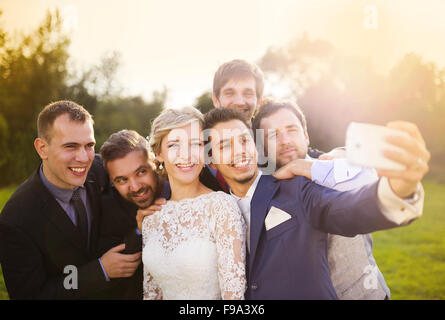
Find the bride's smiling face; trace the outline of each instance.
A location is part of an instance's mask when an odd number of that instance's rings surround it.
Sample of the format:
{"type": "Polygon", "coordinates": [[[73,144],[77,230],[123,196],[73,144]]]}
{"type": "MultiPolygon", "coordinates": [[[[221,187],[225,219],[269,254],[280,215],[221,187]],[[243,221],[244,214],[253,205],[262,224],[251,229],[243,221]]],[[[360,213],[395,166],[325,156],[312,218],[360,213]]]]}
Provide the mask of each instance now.
{"type": "Polygon", "coordinates": [[[173,129],[162,139],[160,152],[156,157],[158,161],[162,162],[168,175],[170,181],[174,180],[182,184],[189,184],[199,179],[199,175],[203,167],[204,159],[203,136],[202,130],[199,124],[199,121],[194,121],[185,126],[173,129]]]}

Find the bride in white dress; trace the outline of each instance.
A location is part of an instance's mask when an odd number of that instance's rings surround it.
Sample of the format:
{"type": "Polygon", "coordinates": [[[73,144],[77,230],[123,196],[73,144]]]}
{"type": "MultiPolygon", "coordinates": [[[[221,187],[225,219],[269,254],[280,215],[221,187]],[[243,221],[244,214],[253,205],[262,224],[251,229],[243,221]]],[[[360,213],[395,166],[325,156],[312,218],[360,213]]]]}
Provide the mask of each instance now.
{"type": "Polygon", "coordinates": [[[156,157],[157,168],[168,175],[171,191],[171,197],[160,211],[144,218],[142,226],[144,277],[144,299],[243,299],[246,284],[245,271],[245,241],[246,227],[236,201],[229,195],[223,192],[214,192],[203,185],[199,180],[199,175],[204,163],[204,153],[202,127],[202,115],[196,108],[185,108],[181,110],[166,109],[153,121],[150,143],[151,148],[156,157]]]}

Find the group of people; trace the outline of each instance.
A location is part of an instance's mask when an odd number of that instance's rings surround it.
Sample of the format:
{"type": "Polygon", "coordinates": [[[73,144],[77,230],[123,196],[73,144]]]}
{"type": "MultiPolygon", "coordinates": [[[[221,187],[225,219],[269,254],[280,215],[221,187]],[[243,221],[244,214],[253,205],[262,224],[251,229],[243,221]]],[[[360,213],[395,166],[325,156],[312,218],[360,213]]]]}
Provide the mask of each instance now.
{"type": "Polygon", "coordinates": [[[257,65],[243,60],[232,60],[220,66],[214,77],[212,98],[215,108],[204,115],[195,108],[165,109],[152,123],[150,136],[146,139],[134,131],[125,129],[111,135],[100,149],[100,155],[95,155],[94,121],[86,109],[71,101],[57,101],[45,107],[37,118],[38,131],[34,146],[42,161],[34,173],[19,187],[6,204],[0,216],[0,262],[10,299],[390,299],[390,292],[372,254],[371,232],[406,225],[422,215],[424,196],[421,180],[428,170],[429,153],[415,124],[400,121],[389,123],[390,127],[407,132],[407,136],[392,139],[392,143],[405,151],[386,155],[407,167],[402,171],[378,171],[349,164],[341,147],[325,154],[310,148],[306,120],[300,108],[290,101],[263,99],[264,77],[257,65]],[[266,165],[259,159],[259,155],[266,157],[266,165]]]}

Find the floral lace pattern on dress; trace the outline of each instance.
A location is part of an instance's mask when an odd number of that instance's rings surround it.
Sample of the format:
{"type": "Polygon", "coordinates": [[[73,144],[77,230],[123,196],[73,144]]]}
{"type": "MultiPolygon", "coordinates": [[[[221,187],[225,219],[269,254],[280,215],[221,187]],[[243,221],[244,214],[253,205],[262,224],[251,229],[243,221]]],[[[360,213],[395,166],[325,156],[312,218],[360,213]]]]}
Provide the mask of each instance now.
{"type": "Polygon", "coordinates": [[[178,201],[168,201],[161,210],[144,219],[142,235],[143,239],[144,287],[144,299],[243,299],[246,285],[245,270],[245,247],[246,227],[241,213],[235,199],[223,192],[211,192],[192,199],[185,199],[178,201]]]}

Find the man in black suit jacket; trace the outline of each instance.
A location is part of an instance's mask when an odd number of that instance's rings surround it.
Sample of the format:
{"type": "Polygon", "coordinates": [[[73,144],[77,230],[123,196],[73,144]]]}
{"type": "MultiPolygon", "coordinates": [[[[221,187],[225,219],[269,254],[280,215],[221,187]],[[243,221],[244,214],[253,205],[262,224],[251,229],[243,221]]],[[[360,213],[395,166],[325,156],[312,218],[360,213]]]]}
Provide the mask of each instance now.
{"type": "Polygon", "coordinates": [[[0,216],[0,260],[7,289],[11,299],[95,299],[108,297],[108,293],[120,282],[109,279],[128,277],[132,275],[140,263],[142,254],[126,255],[118,253],[124,249],[124,245],[120,245],[105,252],[102,256],[98,255],[98,230],[101,220],[101,209],[99,200],[101,176],[96,169],[99,164],[95,160],[94,147],[95,143],[92,118],[84,108],[70,101],[58,101],[45,107],[39,115],[37,123],[38,137],[33,144],[43,162],[26,182],[20,186],[7,202],[0,216]]]}
{"type": "MultiPolygon", "coordinates": [[[[158,197],[163,188],[163,181],[154,170],[153,162],[150,157],[147,140],[132,130],[122,130],[113,134],[105,141],[100,150],[101,158],[109,180],[104,187],[101,197],[102,206],[107,213],[100,228],[100,235],[115,242],[110,245],[115,245],[124,242],[126,246],[125,252],[130,254],[142,251],[142,241],[141,236],[137,229],[136,216],[138,208],[145,208],[152,204],[154,199],[158,197]]],[[[141,264],[131,279],[121,289],[121,297],[128,299],[143,299],[143,270],[141,264]]]]}

